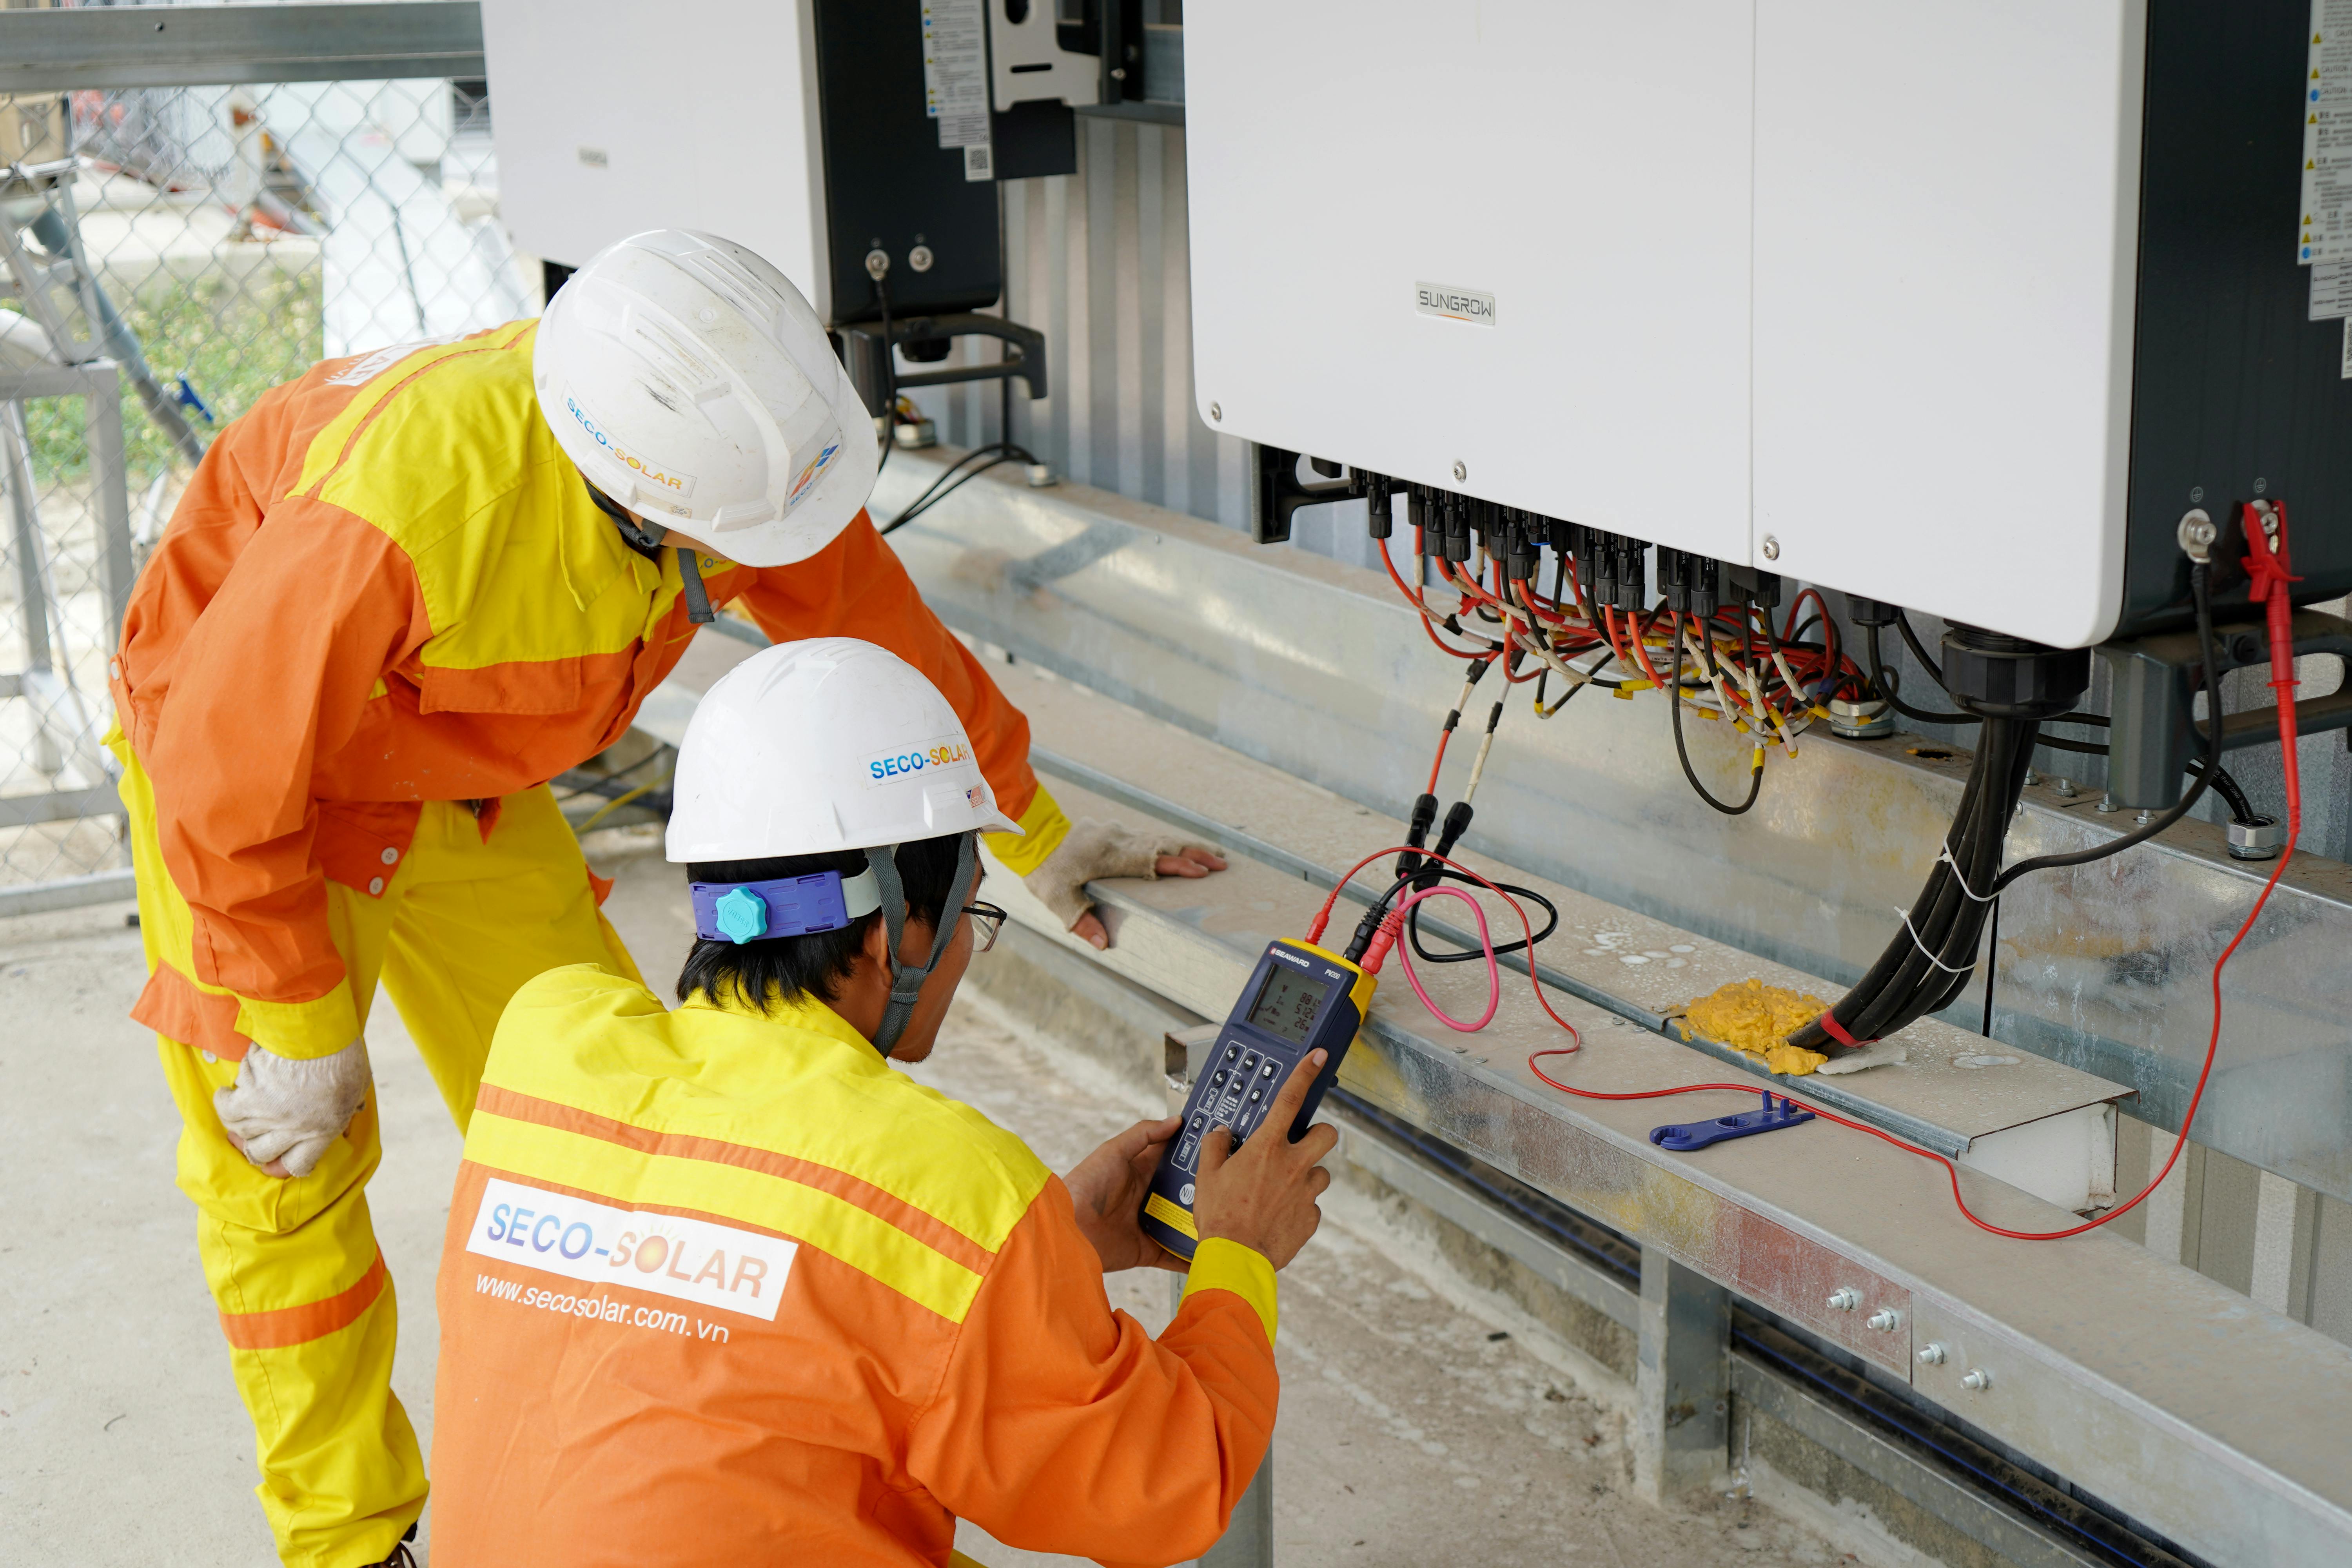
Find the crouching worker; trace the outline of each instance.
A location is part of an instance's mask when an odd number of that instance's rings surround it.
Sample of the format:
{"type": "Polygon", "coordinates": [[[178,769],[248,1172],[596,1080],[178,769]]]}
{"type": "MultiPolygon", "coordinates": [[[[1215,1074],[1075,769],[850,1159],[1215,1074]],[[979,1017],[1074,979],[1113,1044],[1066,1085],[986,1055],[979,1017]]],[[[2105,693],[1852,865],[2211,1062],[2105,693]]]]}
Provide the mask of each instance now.
{"type": "MultiPolygon", "coordinates": [[[[698,937],[670,1011],[644,985],[593,963],[551,970],[518,991],[495,1033],[453,1203],[438,1294],[442,1339],[435,1412],[433,1554],[437,1568],[498,1564],[946,1564],[959,1516],[1018,1547],[1143,1564],[1194,1558],[1217,1539],[1264,1455],[1276,1417],[1276,1275],[1317,1228],[1330,1130],[1203,1153],[1194,1214],[1202,1238],[1177,1318],[1157,1341],[1106,1300],[1106,1271],[1173,1261],[1139,1233],[1136,1215],[1174,1119],[1130,1128],[1058,1179],[1013,1135],[892,1067],[926,1058],[971,953],[991,944],[1003,913],[976,901],[975,834],[1007,829],[952,708],[915,668],[872,644],[829,638],[767,648],[714,685],[691,721],[680,753],[667,858],[688,864],[698,937]]],[[[1284,1126],[1314,1074],[1297,1073],[1272,1121],[1284,1126]]]]}

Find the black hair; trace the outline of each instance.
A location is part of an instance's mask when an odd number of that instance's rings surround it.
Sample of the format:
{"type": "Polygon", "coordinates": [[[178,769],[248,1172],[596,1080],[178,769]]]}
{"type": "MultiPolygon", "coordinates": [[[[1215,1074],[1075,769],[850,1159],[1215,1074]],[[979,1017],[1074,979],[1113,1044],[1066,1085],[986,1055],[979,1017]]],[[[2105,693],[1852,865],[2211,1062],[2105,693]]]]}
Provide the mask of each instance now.
{"type": "MultiPolygon", "coordinates": [[[[742,1003],[764,1014],[772,1001],[789,1001],[808,994],[829,1005],[838,999],[838,986],[851,975],[868,932],[882,917],[878,910],[854,919],[848,926],[835,931],[735,943],[725,940],[698,940],[678,977],[676,995],[683,1002],[699,991],[720,1000],[730,989],[742,1003]]],[[[908,918],[937,930],[950,895],[963,834],[908,842],[898,847],[894,857],[908,907],[908,918]]],[[[832,870],[849,879],[868,867],[864,849],[815,855],[688,864],[688,877],[694,882],[720,883],[783,879],[832,870]]]]}

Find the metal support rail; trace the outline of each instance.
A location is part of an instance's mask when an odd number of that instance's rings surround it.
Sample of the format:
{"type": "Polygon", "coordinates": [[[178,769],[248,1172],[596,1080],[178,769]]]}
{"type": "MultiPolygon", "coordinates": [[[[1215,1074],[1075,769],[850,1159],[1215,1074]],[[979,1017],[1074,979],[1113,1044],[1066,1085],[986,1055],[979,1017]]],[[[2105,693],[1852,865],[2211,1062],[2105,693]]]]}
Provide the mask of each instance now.
{"type": "MultiPolygon", "coordinates": [[[[1079,784],[1139,811],[1193,829],[1221,846],[1294,874],[1312,885],[1328,889],[1337,883],[1339,872],[1045,747],[1032,746],[1031,763],[1039,772],[1079,784]]],[[[1543,983],[1717,1059],[1762,1085],[1788,1083],[1748,1054],[1695,1035],[1686,1042],[1667,1016],[1538,960],[1532,971],[1543,983]]],[[[1849,1090],[1833,1079],[1805,1079],[1801,1090],[1809,1098],[1946,1156],[1957,1158],[1967,1151],[1969,1142],[1950,1130],[1849,1090]]],[[[1425,931],[1468,951],[1478,947],[1474,933],[1424,910],[1420,922],[1425,931]]],[[[1377,896],[1359,882],[1349,882],[1341,896],[1367,908],[1377,896]]],[[[1499,954],[1497,963],[1523,975],[1531,972],[1526,952],[1499,954]]]]}
{"type": "Polygon", "coordinates": [[[107,88],[203,86],[362,79],[478,77],[485,73],[479,8],[475,0],[415,0],[412,3],[136,6],[0,11],[0,93],[38,93],[107,88]]]}

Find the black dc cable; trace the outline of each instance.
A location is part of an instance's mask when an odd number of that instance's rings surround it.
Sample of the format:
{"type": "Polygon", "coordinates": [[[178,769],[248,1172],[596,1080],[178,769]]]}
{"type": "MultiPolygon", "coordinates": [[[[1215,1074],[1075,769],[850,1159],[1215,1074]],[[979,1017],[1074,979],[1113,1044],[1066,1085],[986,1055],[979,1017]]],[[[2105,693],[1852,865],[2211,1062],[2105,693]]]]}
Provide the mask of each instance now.
{"type": "Polygon", "coordinates": [[[872,280],[881,313],[884,400],[883,450],[877,468],[877,480],[886,467],[896,446],[897,407],[895,346],[892,340],[891,313],[887,286],[882,275],[874,275],[872,280]]]}
{"type": "MultiPolygon", "coordinates": [[[[1760,749],[1753,757],[1748,795],[1738,805],[1729,805],[1715,796],[1697,777],[1687,752],[1683,726],[1683,682],[1684,642],[1683,630],[1678,616],[1675,626],[1675,645],[1669,685],[1671,724],[1680,767],[1690,786],[1706,804],[1722,815],[1737,816],[1750,810],[1759,797],[1763,769],[1760,749]]],[[[1706,646],[1711,648],[1711,630],[1707,635],[1706,646]]]]}
{"type": "MultiPolygon", "coordinates": [[[[1831,1018],[1857,1044],[1879,1038],[1952,1003],[1972,979],[1981,935],[2001,891],[2032,871],[2089,863],[2147,840],[2184,816],[2219,770],[2222,713],[2216,695],[2205,733],[2205,751],[2194,782],[2170,808],[2137,831],[2090,849],[2031,858],[2002,869],[2001,852],[2038,738],[2039,721],[1984,716],[1984,730],[1950,838],[1905,921],[1905,930],[1831,1012],[1831,1018]]],[[[2220,655],[2211,630],[2209,567],[2196,563],[2190,573],[2208,691],[2214,691],[2220,655]]],[[[1811,1049],[1844,1044],[1817,1018],[1790,1035],[1790,1043],[1811,1049]]]]}
{"type": "Polygon", "coordinates": [[[2160,834],[2188,814],[2210,783],[2219,787],[2224,718],[2218,674],[2221,665],[2219,646],[2213,631],[2210,597],[2210,565],[2199,562],[2190,565],[2190,588],[2195,607],[2202,664],[2200,679],[2208,696],[2208,718],[2204,731],[2205,748],[2198,767],[2192,770],[2194,780],[2172,806],[2133,832],[2089,849],[2032,858],[2001,871],[1990,889],[1995,894],[2033,871],[2075,866],[2111,857],[2160,834]]]}

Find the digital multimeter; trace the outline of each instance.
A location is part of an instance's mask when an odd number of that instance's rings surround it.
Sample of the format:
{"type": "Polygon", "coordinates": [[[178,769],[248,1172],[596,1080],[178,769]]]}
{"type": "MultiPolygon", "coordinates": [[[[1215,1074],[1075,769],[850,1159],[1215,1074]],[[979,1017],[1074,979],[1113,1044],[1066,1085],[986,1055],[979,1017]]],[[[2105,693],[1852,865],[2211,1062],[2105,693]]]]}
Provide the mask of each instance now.
{"type": "Polygon", "coordinates": [[[1192,1212],[1201,1145],[1213,1128],[1231,1128],[1236,1146],[1257,1131],[1281,1087],[1310,1051],[1321,1047],[1328,1056],[1286,1135],[1295,1142],[1305,1134],[1366,1016],[1377,978],[1348,960],[1306,942],[1284,939],[1271,942],[1243,990],[1186,1100],[1181,1128],[1163,1156],[1145,1200],[1140,1222],[1145,1234],[1181,1258],[1191,1258],[1198,1240],[1192,1212]]]}

